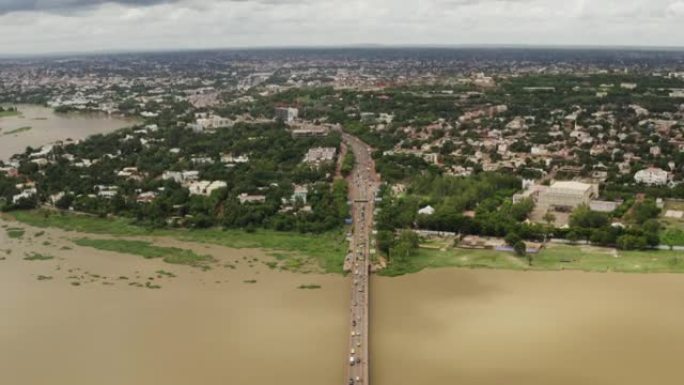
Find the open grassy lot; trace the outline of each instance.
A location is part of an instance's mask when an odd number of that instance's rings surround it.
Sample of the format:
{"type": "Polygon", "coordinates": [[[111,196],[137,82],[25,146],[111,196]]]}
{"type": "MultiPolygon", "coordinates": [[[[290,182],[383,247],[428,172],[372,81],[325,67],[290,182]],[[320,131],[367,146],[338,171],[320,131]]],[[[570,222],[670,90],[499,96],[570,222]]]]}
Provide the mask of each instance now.
{"type": "Polygon", "coordinates": [[[184,241],[214,244],[234,248],[261,248],[280,252],[277,257],[290,260],[284,264],[291,270],[297,270],[297,266],[303,265],[311,259],[325,272],[342,273],[343,262],[348,247],[343,230],[321,234],[304,234],[289,232],[279,232],[268,230],[258,230],[254,232],[247,232],[239,230],[207,229],[200,230],[172,229],[155,230],[133,225],[129,220],[121,218],[111,219],[104,219],[92,216],[44,211],[16,211],[8,215],[22,223],[41,228],[51,227],[84,233],[131,237],[140,236],[168,236],[184,241]]]}
{"type": "Polygon", "coordinates": [[[178,248],[162,247],[152,245],[150,242],[118,239],[114,240],[96,239],[82,238],[74,241],[78,246],[90,247],[101,250],[138,255],[147,258],[162,258],[166,263],[188,265],[201,267],[204,262],[212,261],[211,257],[197,254],[192,251],[178,248]]]}
{"type": "Polygon", "coordinates": [[[380,274],[387,276],[395,276],[417,272],[427,268],[455,267],[472,268],[515,269],[521,269],[522,262],[516,264],[515,257],[510,253],[498,252],[486,250],[479,250],[452,248],[447,249],[431,248],[421,248],[405,263],[399,266],[391,263],[388,268],[381,271],[380,274]]]}
{"type": "Polygon", "coordinates": [[[583,246],[553,245],[540,253],[540,255],[533,258],[533,269],[550,270],[567,269],[589,271],[605,271],[641,273],[684,273],[684,252],[678,251],[655,250],[643,251],[623,251],[607,248],[583,246]]]}
{"type": "Polygon", "coordinates": [[[451,248],[444,250],[420,248],[415,255],[403,267],[391,266],[380,274],[387,275],[398,275],[416,272],[428,268],[448,267],[487,268],[519,270],[578,270],[583,271],[606,272],[651,273],[684,273],[684,252],[660,250],[646,251],[621,251],[614,249],[589,246],[549,245],[543,251],[532,257],[531,267],[526,258],[520,258],[511,253],[488,250],[474,250],[451,248]]]}

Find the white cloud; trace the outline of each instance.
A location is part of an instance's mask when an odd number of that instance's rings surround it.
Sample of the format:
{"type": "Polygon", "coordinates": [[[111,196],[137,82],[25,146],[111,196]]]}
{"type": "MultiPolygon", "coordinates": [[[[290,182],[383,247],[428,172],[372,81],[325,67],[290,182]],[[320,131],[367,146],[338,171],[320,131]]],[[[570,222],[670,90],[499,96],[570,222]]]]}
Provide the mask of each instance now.
{"type": "MultiPolygon", "coordinates": [[[[59,51],[122,50],[303,45],[338,45],[376,43],[385,44],[472,44],[647,45],[656,46],[679,45],[684,34],[684,0],[310,0],[150,0],[146,6],[131,5],[132,0],[109,2],[98,0],[51,0],[49,8],[25,7],[23,11],[0,15],[0,36],[12,36],[0,40],[0,53],[34,53],[59,51]]],[[[9,8],[7,0],[0,0],[0,10],[9,8]]]]}

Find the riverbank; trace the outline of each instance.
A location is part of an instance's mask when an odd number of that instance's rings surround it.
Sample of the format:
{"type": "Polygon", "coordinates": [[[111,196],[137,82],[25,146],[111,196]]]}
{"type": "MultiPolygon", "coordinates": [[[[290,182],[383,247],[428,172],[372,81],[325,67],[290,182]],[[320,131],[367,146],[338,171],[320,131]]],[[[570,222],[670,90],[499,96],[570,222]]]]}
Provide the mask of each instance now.
{"type": "Polygon", "coordinates": [[[260,230],[249,232],[238,230],[210,229],[195,230],[181,229],[150,229],[134,225],[129,220],[121,218],[107,219],[70,213],[41,210],[19,211],[4,214],[3,216],[21,223],[40,228],[56,228],[69,231],[118,237],[167,237],[183,241],[217,245],[240,249],[253,248],[266,249],[278,262],[276,267],[291,271],[308,272],[342,273],[343,262],[348,248],[344,233],[340,231],[321,234],[306,234],[260,230]]]}
{"type": "MultiPolygon", "coordinates": [[[[273,268],[302,272],[320,272],[341,274],[344,259],[347,249],[347,242],[342,231],[314,235],[260,230],[249,232],[238,230],[208,229],[198,230],[176,229],[150,229],[138,226],[125,219],[104,219],[92,216],[38,210],[34,211],[20,211],[4,214],[4,218],[10,218],[18,222],[40,228],[53,228],[90,234],[118,237],[167,237],[183,241],[224,246],[238,249],[253,248],[265,249],[277,261],[273,268]]],[[[415,273],[426,269],[451,267],[475,269],[496,269],[530,271],[550,271],[573,270],[589,272],[652,273],[684,273],[684,252],[667,250],[627,251],[583,245],[550,244],[539,253],[531,256],[531,265],[527,257],[519,257],[512,253],[492,250],[460,249],[444,243],[432,243],[420,248],[402,265],[391,265],[378,273],[384,276],[397,276],[415,273]]]]}
{"type": "Polygon", "coordinates": [[[425,269],[449,267],[533,271],[550,271],[573,270],[589,272],[655,273],[684,273],[684,252],[666,250],[628,251],[584,245],[549,244],[538,253],[520,257],[511,252],[476,249],[466,249],[445,245],[428,244],[421,247],[402,265],[391,265],[380,275],[395,276],[419,272],[425,269]]]}

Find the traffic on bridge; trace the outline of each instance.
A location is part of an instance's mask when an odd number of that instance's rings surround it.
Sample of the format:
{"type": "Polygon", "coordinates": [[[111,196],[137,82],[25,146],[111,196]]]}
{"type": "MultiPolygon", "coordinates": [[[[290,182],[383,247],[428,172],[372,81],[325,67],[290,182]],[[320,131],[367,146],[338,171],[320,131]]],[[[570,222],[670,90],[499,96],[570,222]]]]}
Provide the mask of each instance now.
{"type": "Polygon", "coordinates": [[[369,278],[371,262],[371,239],[373,223],[374,199],[379,183],[371,154],[371,148],[354,136],[343,134],[343,139],[355,156],[356,162],[350,179],[350,196],[352,203],[353,230],[350,253],[345,261],[345,270],[351,273],[352,281],[351,289],[350,320],[350,337],[348,357],[348,375],[346,385],[369,384],[369,334],[369,278]]]}

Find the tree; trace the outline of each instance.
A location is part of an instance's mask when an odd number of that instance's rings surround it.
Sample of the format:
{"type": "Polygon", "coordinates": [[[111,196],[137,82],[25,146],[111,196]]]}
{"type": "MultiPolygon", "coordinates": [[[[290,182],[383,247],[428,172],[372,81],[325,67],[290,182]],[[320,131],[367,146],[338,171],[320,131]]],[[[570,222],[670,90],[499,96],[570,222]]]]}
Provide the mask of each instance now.
{"type": "Polygon", "coordinates": [[[506,235],[504,239],[507,244],[515,248],[516,245],[522,241],[521,237],[516,233],[512,232],[511,232],[506,235]]]}
{"type": "Polygon", "coordinates": [[[593,211],[589,209],[588,205],[581,205],[573,212],[570,218],[570,225],[574,227],[587,228],[600,228],[606,226],[610,223],[610,219],[607,214],[602,213],[593,211]]]}
{"type": "Polygon", "coordinates": [[[391,262],[401,264],[406,263],[418,247],[420,239],[419,239],[418,235],[411,231],[403,231],[398,237],[396,242],[390,249],[390,258],[391,262]]]}
{"type": "Polygon", "coordinates": [[[527,248],[525,242],[521,241],[517,241],[513,246],[514,252],[519,256],[525,256],[527,253],[527,248]]]}
{"type": "Polygon", "coordinates": [[[668,228],[663,234],[661,238],[664,243],[672,250],[674,246],[680,244],[684,238],[684,233],[681,229],[675,228],[668,228]]]}
{"type": "Polygon", "coordinates": [[[548,226],[550,226],[556,221],[556,217],[549,209],[544,215],[542,219],[546,222],[548,226]]]}
{"type": "Polygon", "coordinates": [[[649,219],[656,218],[660,214],[660,210],[652,200],[649,200],[644,202],[638,203],[634,206],[632,214],[634,219],[637,223],[643,223],[649,219]]]}

